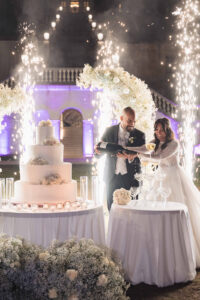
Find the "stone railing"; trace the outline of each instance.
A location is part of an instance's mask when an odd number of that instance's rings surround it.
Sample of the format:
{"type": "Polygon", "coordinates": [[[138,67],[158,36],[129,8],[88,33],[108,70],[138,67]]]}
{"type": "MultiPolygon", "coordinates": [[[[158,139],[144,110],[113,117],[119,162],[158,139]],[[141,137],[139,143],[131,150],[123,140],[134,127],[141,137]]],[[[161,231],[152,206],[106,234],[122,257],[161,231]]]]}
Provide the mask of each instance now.
{"type": "MultiPolygon", "coordinates": [[[[38,76],[37,81],[37,83],[42,84],[61,84],[65,85],[66,84],[70,85],[71,84],[76,84],[76,80],[81,72],[82,72],[83,68],[64,67],[66,68],[47,68],[44,72],[42,76],[38,76]]],[[[159,111],[173,118],[177,118],[175,117],[177,105],[154,90],[151,89],[153,100],[155,104],[159,111]]],[[[198,108],[197,113],[198,117],[200,113],[200,108],[198,108]]]]}
{"type": "Polygon", "coordinates": [[[37,83],[44,84],[75,84],[76,82],[76,80],[81,72],[82,72],[83,68],[74,68],[70,67],[70,68],[46,68],[42,76],[38,76],[37,81],[37,83]]]}
{"type": "Polygon", "coordinates": [[[176,115],[177,105],[154,90],[151,89],[152,96],[156,107],[157,107],[159,111],[173,118],[177,118],[174,116],[176,115]]]}

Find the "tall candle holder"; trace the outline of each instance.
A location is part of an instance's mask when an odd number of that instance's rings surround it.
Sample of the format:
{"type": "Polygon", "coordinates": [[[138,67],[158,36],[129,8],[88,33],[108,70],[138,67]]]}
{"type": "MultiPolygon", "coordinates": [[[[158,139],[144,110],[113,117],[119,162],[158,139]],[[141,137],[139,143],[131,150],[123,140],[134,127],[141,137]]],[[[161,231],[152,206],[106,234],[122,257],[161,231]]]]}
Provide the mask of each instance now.
{"type": "Polygon", "coordinates": [[[88,176],[81,176],[80,179],[80,197],[83,202],[86,202],[88,199],[88,176]]]}
{"type": "Polygon", "coordinates": [[[9,205],[10,203],[11,198],[14,196],[14,178],[6,178],[6,201],[9,205]]]}
{"type": "Polygon", "coordinates": [[[4,203],[5,199],[5,178],[0,178],[0,209],[4,203]]]}
{"type": "Polygon", "coordinates": [[[92,176],[92,200],[93,200],[95,205],[98,205],[99,203],[99,180],[98,176],[92,176]]]}

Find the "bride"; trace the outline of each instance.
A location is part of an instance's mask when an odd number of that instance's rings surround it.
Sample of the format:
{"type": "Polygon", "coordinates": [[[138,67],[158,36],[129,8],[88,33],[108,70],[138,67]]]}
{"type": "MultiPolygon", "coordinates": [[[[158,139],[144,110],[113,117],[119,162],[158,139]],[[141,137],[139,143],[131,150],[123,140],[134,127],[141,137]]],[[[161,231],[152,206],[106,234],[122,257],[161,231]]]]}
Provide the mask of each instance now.
{"type": "MultiPolygon", "coordinates": [[[[195,241],[195,249],[196,255],[197,267],[200,267],[200,192],[194,184],[190,177],[186,174],[184,170],[179,164],[179,145],[178,141],[174,139],[174,134],[170,126],[169,120],[167,118],[157,119],[154,125],[154,132],[155,140],[151,142],[155,143],[155,150],[150,154],[144,153],[147,152],[145,145],[140,147],[126,147],[126,149],[137,151],[139,157],[152,162],[158,162],[161,169],[165,174],[165,179],[163,182],[164,187],[172,190],[167,201],[179,202],[184,203],[188,208],[191,220],[195,241]]],[[[157,189],[155,186],[153,188],[157,189]]]]}

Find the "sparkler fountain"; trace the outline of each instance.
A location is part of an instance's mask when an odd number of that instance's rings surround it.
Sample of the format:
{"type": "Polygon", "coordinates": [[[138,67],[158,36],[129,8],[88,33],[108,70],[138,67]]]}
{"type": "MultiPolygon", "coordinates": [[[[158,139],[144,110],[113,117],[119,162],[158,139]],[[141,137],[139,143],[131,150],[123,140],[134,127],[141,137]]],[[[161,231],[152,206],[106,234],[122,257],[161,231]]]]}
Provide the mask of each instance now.
{"type": "Polygon", "coordinates": [[[21,154],[22,154],[21,158],[22,160],[26,159],[24,152],[26,146],[34,143],[34,133],[35,129],[34,116],[35,108],[34,104],[33,93],[34,87],[36,83],[36,76],[42,75],[45,65],[42,57],[39,56],[38,51],[37,43],[34,37],[35,32],[27,25],[23,25],[23,36],[20,41],[20,46],[23,52],[21,56],[21,63],[17,69],[17,76],[20,83],[27,96],[24,105],[22,106],[19,132],[15,133],[21,137],[21,144],[19,149],[21,154]]]}
{"type": "Polygon", "coordinates": [[[200,60],[200,41],[199,30],[200,26],[199,22],[200,12],[199,0],[183,0],[181,6],[177,8],[173,14],[177,17],[177,23],[176,46],[180,48],[178,54],[179,60],[177,70],[175,75],[176,81],[176,85],[177,101],[179,105],[179,114],[181,122],[180,124],[179,133],[180,141],[182,145],[185,167],[188,175],[192,176],[194,160],[194,149],[196,134],[195,122],[197,105],[197,92],[199,71],[198,71],[200,60]]]}

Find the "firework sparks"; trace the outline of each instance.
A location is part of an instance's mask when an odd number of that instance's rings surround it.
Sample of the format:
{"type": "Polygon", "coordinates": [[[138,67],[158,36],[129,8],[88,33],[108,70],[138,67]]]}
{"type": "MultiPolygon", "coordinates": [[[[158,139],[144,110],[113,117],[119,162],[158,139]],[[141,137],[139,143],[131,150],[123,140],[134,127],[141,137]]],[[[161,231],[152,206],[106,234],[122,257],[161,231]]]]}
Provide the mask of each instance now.
{"type": "Polygon", "coordinates": [[[179,131],[180,141],[182,146],[185,166],[187,173],[192,176],[192,173],[194,161],[194,152],[193,152],[196,134],[195,123],[197,104],[197,98],[196,93],[198,84],[197,82],[199,71],[198,71],[200,59],[199,26],[198,20],[200,15],[199,4],[199,0],[184,0],[182,6],[177,8],[173,14],[177,16],[177,25],[176,46],[180,48],[178,53],[179,61],[175,76],[176,78],[176,83],[177,101],[179,105],[180,125],[179,131]]]}
{"type": "MultiPolygon", "coordinates": [[[[22,29],[23,31],[23,37],[21,38],[19,46],[22,50],[21,59],[21,63],[18,67],[16,76],[18,81],[26,94],[26,100],[21,110],[20,115],[21,115],[19,128],[13,138],[13,142],[20,137],[20,143],[19,150],[21,154],[21,159],[24,160],[26,159],[25,154],[25,150],[27,145],[34,144],[34,139],[35,125],[34,121],[35,105],[33,97],[33,90],[36,83],[38,76],[42,75],[45,65],[42,57],[39,56],[38,51],[37,43],[34,37],[35,33],[33,29],[30,29],[28,25],[24,25],[22,29]]],[[[18,154],[17,150],[14,154],[18,154]]]]}

